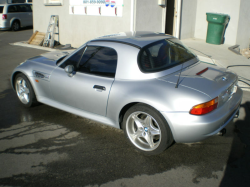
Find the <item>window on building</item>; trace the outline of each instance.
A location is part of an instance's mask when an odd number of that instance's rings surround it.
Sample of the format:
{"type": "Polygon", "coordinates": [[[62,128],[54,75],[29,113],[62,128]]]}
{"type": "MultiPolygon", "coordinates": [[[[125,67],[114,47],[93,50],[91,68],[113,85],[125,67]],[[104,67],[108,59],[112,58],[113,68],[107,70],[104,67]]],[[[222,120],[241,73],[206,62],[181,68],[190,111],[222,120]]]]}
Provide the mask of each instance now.
{"type": "Polygon", "coordinates": [[[117,62],[117,54],[115,50],[110,48],[104,47],[100,47],[88,46],[81,60],[77,71],[79,72],[97,75],[98,76],[113,77],[111,78],[115,77],[117,62]]]}
{"type": "Polygon", "coordinates": [[[12,1],[9,0],[8,3],[25,3],[27,1],[25,0],[10,0],[12,1]]]}
{"type": "Polygon", "coordinates": [[[64,0],[44,0],[44,4],[47,5],[62,5],[63,1],[64,0]]]}

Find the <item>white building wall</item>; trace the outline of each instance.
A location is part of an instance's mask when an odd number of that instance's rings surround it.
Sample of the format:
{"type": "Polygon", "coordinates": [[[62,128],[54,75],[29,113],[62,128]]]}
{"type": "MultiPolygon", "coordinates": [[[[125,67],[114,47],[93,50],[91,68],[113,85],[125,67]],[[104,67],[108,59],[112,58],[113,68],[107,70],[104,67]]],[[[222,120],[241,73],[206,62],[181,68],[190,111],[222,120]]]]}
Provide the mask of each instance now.
{"type": "Polygon", "coordinates": [[[80,46],[89,40],[98,37],[109,34],[111,34],[130,30],[131,10],[131,0],[124,0],[123,14],[122,17],[93,16],[81,15],[69,15],[69,0],[63,0],[63,6],[45,6],[43,0],[37,0],[33,2],[33,23],[34,31],[46,32],[51,15],[59,15],[59,23],[60,43],[65,44],[70,44],[74,47],[78,47],[80,46]]]}
{"type": "MultiPolygon", "coordinates": [[[[207,32],[207,26],[208,24],[206,20],[206,12],[221,13],[230,15],[230,20],[227,28],[225,34],[225,44],[234,45],[236,44],[237,34],[238,29],[239,19],[240,4],[241,0],[198,0],[197,3],[196,21],[195,30],[195,38],[204,39],[205,41],[207,32]]],[[[250,0],[245,0],[248,1],[250,0]]]]}
{"type": "Polygon", "coordinates": [[[136,16],[135,21],[135,30],[138,31],[147,31],[162,32],[163,23],[163,19],[165,20],[163,17],[163,11],[166,11],[166,9],[158,5],[158,0],[135,0],[136,4],[135,11],[136,9],[135,16],[136,16]]]}
{"type": "Polygon", "coordinates": [[[195,32],[196,18],[197,4],[197,0],[183,0],[182,3],[181,17],[180,24],[180,39],[194,38],[195,32]]]}
{"type": "Polygon", "coordinates": [[[250,40],[250,1],[248,0],[241,0],[240,9],[239,21],[238,28],[237,39],[236,44],[240,45],[240,48],[243,49],[248,48],[250,43],[249,44],[250,40]]]}

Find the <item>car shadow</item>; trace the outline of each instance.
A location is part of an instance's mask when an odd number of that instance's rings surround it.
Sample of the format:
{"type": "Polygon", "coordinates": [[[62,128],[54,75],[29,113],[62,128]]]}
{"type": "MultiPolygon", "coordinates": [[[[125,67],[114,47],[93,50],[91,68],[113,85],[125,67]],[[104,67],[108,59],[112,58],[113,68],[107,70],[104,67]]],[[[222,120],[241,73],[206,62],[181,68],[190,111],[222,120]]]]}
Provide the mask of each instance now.
{"type": "Polygon", "coordinates": [[[240,106],[244,109],[240,112],[242,112],[245,114],[245,118],[242,120],[237,120],[234,126],[234,132],[233,130],[234,138],[231,147],[231,149],[223,179],[222,180],[220,186],[221,187],[248,186],[250,185],[250,102],[248,101],[240,106]]]}
{"type": "MultiPolygon", "coordinates": [[[[116,129],[42,104],[36,107],[28,108],[23,107],[12,89],[8,89],[0,93],[0,116],[0,160],[5,160],[1,166],[0,175],[0,184],[8,186],[39,186],[43,180],[43,186],[72,186],[72,184],[77,186],[98,185],[124,178],[131,178],[144,175],[149,176],[153,176],[159,173],[165,173],[170,171],[187,169],[187,173],[190,173],[188,180],[196,185],[201,182],[204,178],[208,180],[220,180],[218,173],[224,172],[225,165],[227,165],[225,174],[220,186],[234,186],[232,184],[243,186],[248,183],[247,175],[249,171],[247,164],[249,164],[249,148],[245,147],[244,144],[250,145],[247,138],[249,133],[249,109],[245,118],[229,124],[232,132],[226,137],[215,136],[201,142],[189,145],[176,143],[160,155],[152,156],[146,156],[141,153],[136,152],[124,137],[122,130],[116,129]]],[[[242,104],[242,109],[247,111],[248,103],[242,104]]],[[[179,178],[184,177],[178,172],[174,174],[179,178]]]]}

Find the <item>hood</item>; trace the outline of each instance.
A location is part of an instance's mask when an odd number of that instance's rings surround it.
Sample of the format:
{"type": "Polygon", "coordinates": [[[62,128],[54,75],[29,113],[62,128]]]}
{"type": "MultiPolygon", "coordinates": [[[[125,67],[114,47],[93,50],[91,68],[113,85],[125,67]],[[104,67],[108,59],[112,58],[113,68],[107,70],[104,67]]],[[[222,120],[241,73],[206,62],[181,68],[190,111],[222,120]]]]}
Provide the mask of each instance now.
{"type": "MultiPolygon", "coordinates": [[[[214,98],[218,96],[224,91],[228,89],[233,83],[237,81],[238,78],[236,74],[232,73],[231,71],[227,71],[227,69],[216,66],[210,65],[203,63],[200,62],[186,68],[182,70],[179,81],[178,86],[182,86],[190,88],[196,90],[205,94],[211,97],[212,98],[214,98]],[[200,74],[196,74],[200,72],[200,74]]],[[[180,73],[180,71],[179,71],[170,75],[159,78],[158,79],[162,81],[168,82],[173,84],[174,88],[176,84],[180,73]]]]}
{"type": "Polygon", "coordinates": [[[36,62],[51,66],[56,66],[57,61],[65,57],[71,53],[73,51],[54,51],[52,52],[42,54],[39,56],[38,56],[28,59],[29,61],[36,62]]]}

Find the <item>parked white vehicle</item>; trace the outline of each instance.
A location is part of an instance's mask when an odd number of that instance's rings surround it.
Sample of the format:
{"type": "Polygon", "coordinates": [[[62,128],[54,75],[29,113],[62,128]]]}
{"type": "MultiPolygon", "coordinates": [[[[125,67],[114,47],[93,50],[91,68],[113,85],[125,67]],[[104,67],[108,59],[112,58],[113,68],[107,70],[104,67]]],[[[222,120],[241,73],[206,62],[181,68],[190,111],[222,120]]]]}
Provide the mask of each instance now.
{"type": "Polygon", "coordinates": [[[18,4],[0,4],[0,29],[2,30],[6,30],[11,29],[14,31],[18,31],[21,27],[32,26],[33,26],[33,21],[32,4],[26,3],[22,3],[18,4]]]}

